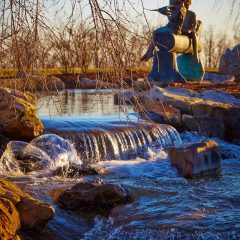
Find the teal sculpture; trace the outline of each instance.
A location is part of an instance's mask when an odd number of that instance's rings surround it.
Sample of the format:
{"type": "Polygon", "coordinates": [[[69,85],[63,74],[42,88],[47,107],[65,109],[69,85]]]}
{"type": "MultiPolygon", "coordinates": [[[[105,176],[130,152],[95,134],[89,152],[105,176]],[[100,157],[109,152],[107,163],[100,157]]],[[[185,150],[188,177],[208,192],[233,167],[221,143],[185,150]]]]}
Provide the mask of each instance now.
{"type": "Polygon", "coordinates": [[[202,25],[201,21],[198,21],[194,12],[189,10],[191,4],[191,0],[170,0],[170,5],[153,11],[157,11],[162,14],[167,16],[169,21],[167,25],[159,28],[153,32],[153,40],[150,44],[147,51],[141,59],[141,61],[147,61],[153,57],[153,64],[152,69],[148,76],[148,79],[159,82],[186,82],[186,80],[190,80],[201,81],[204,75],[204,67],[199,57],[199,53],[202,49],[201,43],[198,40],[198,36],[202,25]]]}

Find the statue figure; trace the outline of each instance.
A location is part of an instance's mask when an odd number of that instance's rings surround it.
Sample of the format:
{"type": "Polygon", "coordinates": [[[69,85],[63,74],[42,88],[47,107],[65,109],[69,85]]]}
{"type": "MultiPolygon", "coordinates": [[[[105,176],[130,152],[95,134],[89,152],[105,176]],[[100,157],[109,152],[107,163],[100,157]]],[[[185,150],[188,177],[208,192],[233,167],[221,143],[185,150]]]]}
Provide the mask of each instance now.
{"type": "Polygon", "coordinates": [[[187,10],[186,9],[184,4],[184,0],[174,0],[176,1],[171,1],[169,6],[163,7],[153,11],[157,11],[162,14],[167,16],[169,21],[167,25],[159,28],[153,32],[153,42],[151,42],[147,51],[144,55],[140,60],[143,61],[147,61],[155,55],[153,54],[155,46],[158,46],[158,43],[159,33],[163,33],[167,32],[177,34],[181,34],[181,30],[184,22],[187,10]]]}
{"type": "Polygon", "coordinates": [[[194,59],[195,63],[199,63],[198,48],[198,34],[200,30],[202,24],[199,20],[198,22],[197,19],[196,14],[192,11],[189,10],[190,5],[192,4],[192,0],[185,0],[185,6],[187,10],[186,16],[184,22],[182,29],[182,34],[189,36],[192,40],[193,48],[194,59]]]}
{"type": "Polygon", "coordinates": [[[201,26],[201,22],[197,21],[196,14],[188,9],[193,1],[189,0],[170,0],[170,5],[153,11],[157,11],[162,14],[167,16],[169,21],[167,25],[159,28],[153,32],[153,40],[149,46],[147,51],[140,60],[143,61],[147,61],[151,58],[154,57],[152,70],[148,76],[148,80],[153,80],[159,82],[186,82],[185,78],[192,80],[201,80],[204,74],[203,65],[199,60],[198,52],[201,50],[201,45],[198,44],[198,35],[201,26]],[[182,69],[184,74],[182,75],[182,71],[179,72],[177,60],[177,54],[181,54],[178,58],[178,62],[182,62],[180,68],[182,69]]]}

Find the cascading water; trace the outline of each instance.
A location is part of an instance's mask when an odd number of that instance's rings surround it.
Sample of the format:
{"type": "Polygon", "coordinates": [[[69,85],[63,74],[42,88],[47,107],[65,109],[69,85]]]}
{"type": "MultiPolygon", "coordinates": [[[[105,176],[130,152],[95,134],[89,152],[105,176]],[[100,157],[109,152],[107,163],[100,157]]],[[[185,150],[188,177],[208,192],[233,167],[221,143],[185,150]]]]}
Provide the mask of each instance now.
{"type": "Polygon", "coordinates": [[[117,127],[113,129],[103,130],[81,131],[65,132],[61,132],[53,131],[69,141],[74,145],[82,162],[88,163],[92,163],[105,160],[126,160],[137,156],[145,149],[150,146],[151,147],[165,148],[171,146],[177,145],[181,143],[181,139],[176,129],[168,125],[150,124],[137,124],[139,125],[134,125],[122,127],[117,127]]]}
{"type": "Polygon", "coordinates": [[[215,139],[221,147],[223,156],[222,171],[216,176],[189,180],[182,178],[171,164],[165,149],[169,146],[181,144],[181,138],[184,143],[190,143],[205,139],[206,138],[192,133],[179,135],[175,129],[170,126],[139,122],[131,107],[128,111],[131,122],[127,121],[122,114],[119,114],[119,107],[113,103],[113,95],[110,91],[101,93],[101,98],[95,91],[85,92],[76,89],[75,91],[60,92],[58,97],[52,96],[46,99],[39,100],[39,115],[45,126],[45,135],[29,143],[15,142],[11,143],[1,160],[5,157],[1,162],[5,167],[3,174],[19,184],[26,191],[36,197],[53,205],[56,211],[55,216],[47,225],[47,231],[43,231],[34,236],[28,233],[26,239],[33,239],[44,240],[48,239],[67,240],[112,240],[151,240],[160,239],[164,240],[185,239],[189,240],[196,239],[212,240],[227,239],[240,239],[240,207],[239,203],[240,189],[240,147],[225,142],[219,139],[215,139]],[[133,194],[133,199],[131,203],[114,208],[109,216],[94,216],[89,213],[65,211],[59,208],[53,200],[59,189],[69,188],[80,181],[98,181],[99,177],[107,183],[124,184],[133,194]],[[71,162],[76,163],[93,163],[94,167],[104,167],[108,174],[70,178],[49,174],[45,174],[45,169],[55,169],[71,162]],[[23,168],[26,172],[26,160],[31,160],[37,173],[21,173],[21,175],[13,176],[6,171],[12,168],[16,169],[23,168]],[[61,103],[61,107],[54,106],[57,102],[61,103]],[[38,168],[44,169],[39,175],[38,168]],[[62,109],[61,114],[56,109],[62,109]]]}

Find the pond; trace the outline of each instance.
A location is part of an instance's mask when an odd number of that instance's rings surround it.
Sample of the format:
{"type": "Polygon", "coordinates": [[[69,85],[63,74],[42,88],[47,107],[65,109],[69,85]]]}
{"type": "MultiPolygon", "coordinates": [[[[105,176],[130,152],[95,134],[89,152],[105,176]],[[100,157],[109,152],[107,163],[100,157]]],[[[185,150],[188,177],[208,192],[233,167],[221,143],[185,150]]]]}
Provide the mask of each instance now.
{"type": "Polygon", "coordinates": [[[175,145],[187,142],[193,142],[206,139],[206,137],[195,133],[183,133],[179,135],[173,128],[140,121],[130,106],[119,106],[114,103],[114,93],[110,91],[95,92],[91,91],[74,90],[61,92],[57,95],[45,96],[38,100],[38,114],[45,126],[46,132],[52,132],[60,134],[74,144],[80,155],[80,151],[89,153],[81,157],[87,161],[107,168],[108,173],[101,176],[90,176],[74,179],[68,179],[61,177],[52,177],[35,174],[13,177],[11,178],[36,197],[53,205],[56,210],[55,217],[48,223],[47,228],[40,234],[36,235],[26,234],[25,239],[94,240],[121,240],[138,239],[142,240],[157,239],[200,239],[240,239],[240,147],[225,142],[219,139],[215,139],[222,147],[224,159],[222,165],[222,171],[217,175],[189,180],[182,178],[176,170],[170,163],[166,148],[171,145],[175,145]],[[53,199],[55,189],[70,186],[80,181],[97,179],[101,178],[106,182],[122,184],[130,189],[133,194],[133,201],[128,204],[115,208],[109,216],[95,216],[89,213],[66,211],[59,208],[55,203],[53,199]],[[96,150],[96,146],[104,145],[104,140],[106,149],[109,145],[114,146],[110,155],[100,149],[96,150]],[[125,113],[119,113],[119,109],[124,109],[125,113]],[[83,137],[88,140],[80,142],[83,137]],[[136,147],[139,151],[133,151],[136,147]],[[77,146],[81,142],[81,147],[77,146]]]}

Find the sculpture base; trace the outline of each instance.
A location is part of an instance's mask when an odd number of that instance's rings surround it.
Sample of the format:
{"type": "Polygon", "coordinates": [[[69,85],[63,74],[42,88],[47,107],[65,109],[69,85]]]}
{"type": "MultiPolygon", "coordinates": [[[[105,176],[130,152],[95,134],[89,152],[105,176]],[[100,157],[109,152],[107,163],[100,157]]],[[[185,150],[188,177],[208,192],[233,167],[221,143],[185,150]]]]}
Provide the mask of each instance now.
{"type": "Polygon", "coordinates": [[[177,61],[179,69],[179,71],[183,77],[184,76],[188,81],[202,81],[205,71],[204,73],[204,68],[203,64],[201,60],[199,60],[199,63],[195,63],[194,58],[195,57],[191,54],[183,54],[177,57],[177,61]]]}
{"type": "Polygon", "coordinates": [[[161,48],[160,50],[154,53],[153,67],[147,78],[151,81],[162,82],[162,83],[171,82],[186,82],[185,78],[180,74],[177,67],[176,58],[176,53],[171,53],[167,51],[169,50],[163,49],[161,48]]]}

